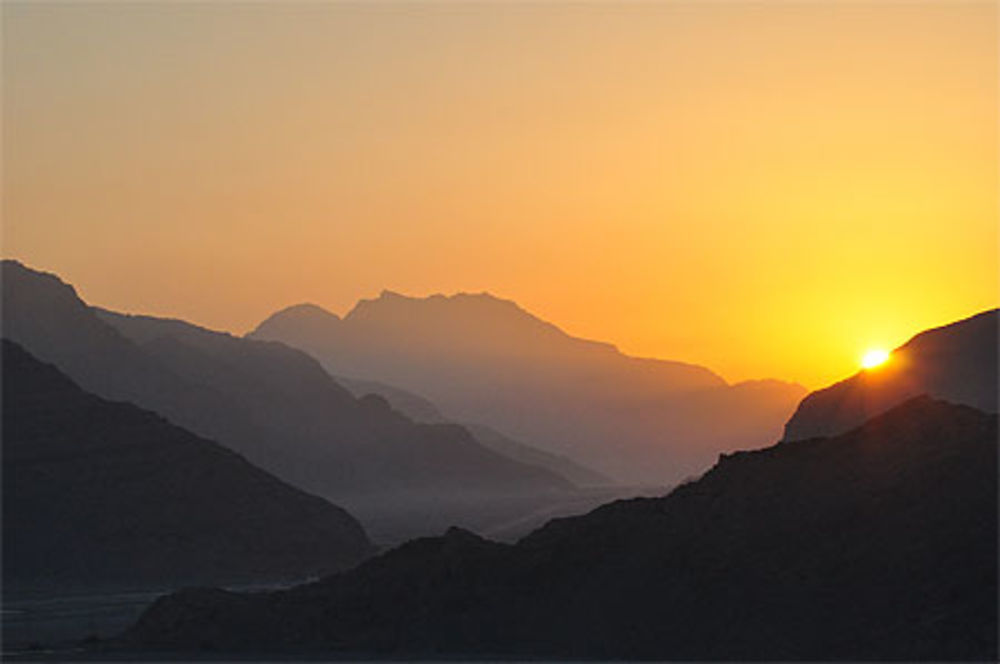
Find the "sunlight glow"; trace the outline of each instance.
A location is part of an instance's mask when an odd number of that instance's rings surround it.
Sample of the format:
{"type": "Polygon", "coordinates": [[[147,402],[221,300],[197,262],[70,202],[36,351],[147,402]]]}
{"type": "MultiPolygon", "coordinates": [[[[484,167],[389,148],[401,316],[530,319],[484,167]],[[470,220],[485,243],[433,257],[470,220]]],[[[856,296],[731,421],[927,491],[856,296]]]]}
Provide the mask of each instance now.
{"type": "Polygon", "coordinates": [[[889,352],[883,349],[870,349],[862,356],[861,364],[864,369],[871,369],[883,364],[889,359],[889,352]]]}

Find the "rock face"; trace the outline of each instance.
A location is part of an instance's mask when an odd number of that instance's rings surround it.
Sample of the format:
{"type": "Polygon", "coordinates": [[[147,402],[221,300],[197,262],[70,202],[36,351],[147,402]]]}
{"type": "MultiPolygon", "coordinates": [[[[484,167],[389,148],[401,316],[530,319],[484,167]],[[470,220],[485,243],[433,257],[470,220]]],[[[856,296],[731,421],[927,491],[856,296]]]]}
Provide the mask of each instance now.
{"type": "Polygon", "coordinates": [[[57,591],[61,593],[116,588],[167,588],[185,584],[298,580],[352,566],[375,551],[358,522],[343,510],[294,488],[255,467],[231,451],[173,425],[156,414],[125,403],[107,401],[81,390],[55,367],[38,361],[16,344],[3,339],[3,577],[5,594],[57,591]]]}
{"type": "Polygon", "coordinates": [[[536,448],[573,459],[619,482],[670,484],[708,467],[719,452],[742,448],[777,439],[784,423],[805,391],[802,387],[772,380],[731,386],[706,368],[686,363],[628,357],[609,344],[576,338],[521,309],[515,303],[484,294],[412,298],[385,291],[378,299],[360,301],[344,319],[313,305],[299,305],[274,314],[249,335],[253,338],[276,340],[304,350],[320,360],[331,373],[390,384],[430,399],[450,421],[477,423],[536,448]]]}
{"type": "Polygon", "coordinates": [[[852,429],[868,419],[914,396],[925,394],[955,403],[968,405],[987,412],[997,412],[998,396],[998,323],[1000,311],[991,310],[952,324],[922,332],[892,353],[889,362],[872,370],[862,371],[850,378],[807,395],[786,425],[783,440],[790,441],[837,434],[852,429]]]}
{"type": "Polygon", "coordinates": [[[997,417],[972,409],[922,397],[908,401],[847,434],[725,456],[705,476],[661,498],[614,502],[582,517],[554,521],[514,545],[498,545],[457,529],[440,538],[411,541],[348,572],[293,589],[256,596],[193,589],[157,601],[130,631],[123,646],[156,655],[161,650],[193,651],[202,648],[259,656],[277,652],[317,652],[336,657],[529,657],[693,660],[995,660],[997,655],[997,417]]]}
{"type": "Polygon", "coordinates": [[[179,321],[118,314],[89,308],[69,285],[12,261],[3,261],[4,334],[40,359],[54,363],[83,388],[105,398],[127,401],[156,412],[196,434],[219,442],[292,485],[340,504],[362,520],[371,536],[381,542],[392,542],[416,535],[437,533],[454,524],[478,529],[511,519],[573,489],[572,484],[549,470],[509,459],[479,444],[463,427],[449,424],[417,424],[390,408],[382,398],[357,398],[335,382],[312,357],[282,344],[238,338],[179,321]]]}

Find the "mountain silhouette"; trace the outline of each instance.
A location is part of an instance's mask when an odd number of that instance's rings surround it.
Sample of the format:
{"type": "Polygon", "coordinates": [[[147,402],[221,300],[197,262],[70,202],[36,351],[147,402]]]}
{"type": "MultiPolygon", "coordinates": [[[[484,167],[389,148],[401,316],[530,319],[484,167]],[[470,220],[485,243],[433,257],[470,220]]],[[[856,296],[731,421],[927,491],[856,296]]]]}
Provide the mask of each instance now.
{"type": "Polygon", "coordinates": [[[580,517],[555,520],[514,545],[499,544],[455,528],[442,537],[415,540],[368,561],[353,570],[289,590],[250,595],[206,589],[184,591],[157,601],[129,632],[120,646],[134,653],[191,652],[206,648],[241,656],[319,652],[328,657],[433,658],[550,658],[697,660],[997,660],[997,417],[968,407],[917,396],[845,434],[723,456],[708,473],[661,498],[618,501],[580,517]]]}
{"type": "Polygon", "coordinates": [[[16,344],[4,338],[2,349],[3,402],[3,578],[5,596],[31,592],[75,592],[114,588],[167,588],[188,584],[298,580],[352,566],[375,551],[359,523],[345,511],[286,484],[219,445],[173,425],[156,414],[127,403],[107,401],[82,390],[54,366],[40,362],[16,344]]]}
{"type": "Polygon", "coordinates": [[[987,412],[997,412],[998,394],[998,319],[1000,311],[991,310],[951,324],[922,332],[891,353],[889,362],[871,370],[862,371],[845,380],[810,394],[804,399],[786,425],[783,439],[789,441],[836,434],[850,429],[872,417],[916,395],[925,394],[955,403],[968,405],[987,412]]]}
{"type": "MultiPolygon", "coordinates": [[[[484,446],[514,460],[548,469],[579,487],[605,487],[614,484],[609,478],[565,456],[550,453],[516,440],[489,426],[463,421],[463,426],[484,446]]],[[[431,423],[444,423],[448,421],[436,406],[428,400],[411,392],[375,381],[353,379],[337,376],[336,380],[357,396],[376,394],[384,398],[393,409],[397,410],[416,422],[431,423]]]]}
{"type": "Polygon", "coordinates": [[[508,301],[483,293],[413,298],[386,291],[377,299],[360,301],[343,319],[314,305],[299,305],[274,314],[248,335],[252,338],[281,341],[314,355],[333,375],[345,375],[386,384],[421,395],[437,406],[448,420],[487,426],[534,448],[571,458],[621,482],[670,484],[707,468],[720,451],[742,448],[780,437],[781,427],[805,392],[800,386],[774,381],[761,381],[731,386],[708,369],[686,363],[628,357],[609,344],[575,338],[508,301]]]}
{"type": "Polygon", "coordinates": [[[301,489],[337,503],[359,517],[376,540],[389,542],[442,531],[453,523],[478,530],[530,513],[574,490],[573,484],[548,470],[509,459],[479,444],[463,427],[449,424],[416,424],[377,397],[357,398],[335,382],[312,357],[279,343],[250,340],[208,330],[181,321],[123,315],[88,307],[69,285],[12,261],[3,261],[4,334],[44,361],[53,362],[84,389],[108,399],[128,401],[160,414],[200,436],[215,440],[246,457],[250,462],[301,489]]]}

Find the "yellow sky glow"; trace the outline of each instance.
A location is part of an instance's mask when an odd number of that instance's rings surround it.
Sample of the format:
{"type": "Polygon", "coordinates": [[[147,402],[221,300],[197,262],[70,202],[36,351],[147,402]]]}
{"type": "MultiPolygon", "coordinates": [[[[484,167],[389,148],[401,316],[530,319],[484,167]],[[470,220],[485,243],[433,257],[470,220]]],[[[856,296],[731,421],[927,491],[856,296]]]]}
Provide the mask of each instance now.
{"type": "Polygon", "coordinates": [[[310,300],[340,313],[385,287],[414,295],[485,290],[509,298],[576,335],[615,342],[625,352],[700,362],[731,380],[771,376],[816,387],[852,373],[865,348],[897,346],[914,333],[998,305],[997,9],[995,3],[776,3],[548,4],[127,4],[105,5],[4,4],[3,13],[3,253],[73,281],[89,301],[113,308],[177,316],[241,333],[278,307],[310,300]]]}

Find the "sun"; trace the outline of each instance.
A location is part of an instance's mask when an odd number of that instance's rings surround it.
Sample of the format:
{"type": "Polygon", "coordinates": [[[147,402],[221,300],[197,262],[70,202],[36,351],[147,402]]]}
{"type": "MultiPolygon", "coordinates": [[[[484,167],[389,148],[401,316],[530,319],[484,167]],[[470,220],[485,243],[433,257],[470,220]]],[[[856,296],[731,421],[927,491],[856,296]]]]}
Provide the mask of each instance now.
{"type": "Polygon", "coordinates": [[[864,353],[861,362],[861,366],[865,369],[871,369],[883,364],[889,359],[890,353],[883,349],[870,349],[864,353]]]}

